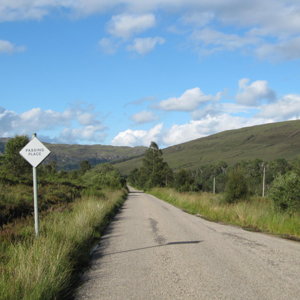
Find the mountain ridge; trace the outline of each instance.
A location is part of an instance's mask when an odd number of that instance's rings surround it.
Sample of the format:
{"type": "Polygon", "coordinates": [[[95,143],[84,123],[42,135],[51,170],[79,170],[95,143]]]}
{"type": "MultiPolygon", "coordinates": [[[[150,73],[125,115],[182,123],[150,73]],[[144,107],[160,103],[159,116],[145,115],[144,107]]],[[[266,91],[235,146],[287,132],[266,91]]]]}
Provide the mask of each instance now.
{"type": "MultiPolygon", "coordinates": [[[[195,169],[206,164],[212,164],[218,161],[226,161],[229,165],[235,163],[240,160],[260,159],[267,161],[279,158],[283,158],[290,160],[300,158],[300,120],[289,121],[244,127],[239,129],[228,130],[173,146],[163,149],[164,160],[168,163],[171,168],[176,170],[182,168],[191,169],[195,169]]],[[[135,158],[115,165],[123,174],[127,174],[133,169],[141,166],[141,158],[135,158]]]]}

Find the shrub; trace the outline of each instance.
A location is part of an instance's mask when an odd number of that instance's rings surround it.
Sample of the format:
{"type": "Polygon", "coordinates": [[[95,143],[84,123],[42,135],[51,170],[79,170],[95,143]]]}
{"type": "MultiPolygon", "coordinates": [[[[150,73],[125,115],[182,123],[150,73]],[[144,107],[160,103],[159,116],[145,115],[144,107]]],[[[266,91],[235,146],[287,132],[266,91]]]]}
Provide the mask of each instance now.
{"type": "Polygon", "coordinates": [[[224,201],[227,203],[234,203],[242,199],[246,199],[248,196],[248,187],[246,179],[241,169],[240,168],[236,168],[232,170],[231,170],[228,176],[225,188],[225,194],[224,201]]]}
{"type": "Polygon", "coordinates": [[[292,213],[293,212],[300,211],[300,177],[294,172],[290,172],[283,175],[279,175],[274,181],[271,188],[269,195],[278,209],[292,213]]]}
{"type": "Polygon", "coordinates": [[[125,183],[118,170],[115,169],[112,165],[108,164],[101,164],[86,172],[83,176],[83,180],[87,187],[88,188],[93,187],[91,188],[100,190],[105,187],[108,187],[112,189],[121,189],[125,184],[125,183]]]}

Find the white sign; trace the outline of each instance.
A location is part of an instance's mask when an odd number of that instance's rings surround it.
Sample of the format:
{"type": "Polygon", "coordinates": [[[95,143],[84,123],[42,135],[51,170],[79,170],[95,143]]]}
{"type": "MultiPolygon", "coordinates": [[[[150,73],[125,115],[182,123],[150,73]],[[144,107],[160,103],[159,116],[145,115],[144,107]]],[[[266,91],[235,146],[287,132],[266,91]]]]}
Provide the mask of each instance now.
{"type": "Polygon", "coordinates": [[[26,160],[34,167],[36,167],[50,154],[50,150],[45,147],[35,136],[19,153],[26,160]]]}

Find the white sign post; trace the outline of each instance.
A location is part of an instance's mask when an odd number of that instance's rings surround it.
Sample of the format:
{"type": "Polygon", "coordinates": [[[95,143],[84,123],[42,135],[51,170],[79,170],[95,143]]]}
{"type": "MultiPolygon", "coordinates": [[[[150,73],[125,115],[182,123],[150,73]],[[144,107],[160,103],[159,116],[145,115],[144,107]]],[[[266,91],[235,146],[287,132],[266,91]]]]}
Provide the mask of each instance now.
{"type": "Polygon", "coordinates": [[[36,134],[33,134],[32,140],[19,152],[21,156],[31,164],[33,168],[33,183],[34,205],[34,211],[35,229],[35,233],[37,237],[39,233],[38,214],[38,204],[37,183],[37,178],[36,167],[50,154],[50,150],[48,149],[37,139],[36,134]]]}

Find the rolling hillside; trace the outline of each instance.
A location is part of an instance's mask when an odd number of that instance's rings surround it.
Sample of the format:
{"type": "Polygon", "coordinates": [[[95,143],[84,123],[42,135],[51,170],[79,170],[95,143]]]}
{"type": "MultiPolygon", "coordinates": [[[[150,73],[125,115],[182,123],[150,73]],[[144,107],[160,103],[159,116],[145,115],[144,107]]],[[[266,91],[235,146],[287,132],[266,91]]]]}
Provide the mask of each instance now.
{"type": "MultiPolygon", "coordinates": [[[[229,165],[241,160],[259,158],[266,161],[278,158],[284,158],[288,160],[292,160],[300,157],[300,120],[295,121],[291,121],[261,125],[226,131],[206,137],[202,138],[167,148],[163,150],[164,158],[173,169],[186,168],[193,169],[203,165],[213,163],[219,161],[226,161],[229,165]]],[[[123,174],[127,174],[133,169],[140,166],[142,158],[135,158],[115,165],[123,174]]]]}
{"type": "MultiPolygon", "coordinates": [[[[300,157],[300,120],[261,125],[226,131],[206,137],[163,149],[164,157],[172,169],[186,168],[193,169],[203,165],[213,163],[219,161],[225,161],[230,165],[240,160],[260,158],[266,161],[278,158],[284,158],[288,160],[292,160],[300,157]]],[[[87,160],[93,165],[105,162],[112,162],[123,174],[127,174],[133,169],[140,166],[142,161],[142,156],[146,149],[145,147],[120,147],[100,145],[80,145],[58,144],[49,144],[45,143],[52,153],[46,161],[56,160],[60,168],[69,169],[78,168],[80,161],[87,160]]],[[[3,137],[0,141],[0,153],[4,151],[4,146],[8,139],[3,137]]]]}
{"type": "MultiPolygon", "coordinates": [[[[47,147],[52,152],[45,162],[56,161],[59,168],[68,169],[73,169],[78,168],[81,161],[88,160],[93,166],[99,163],[110,162],[116,162],[130,159],[130,158],[142,155],[146,149],[145,147],[121,147],[101,145],[82,145],[56,144],[52,144],[44,143],[47,147]]],[[[7,138],[0,138],[0,153],[4,152],[6,142],[10,139],[7,138]]]]}

